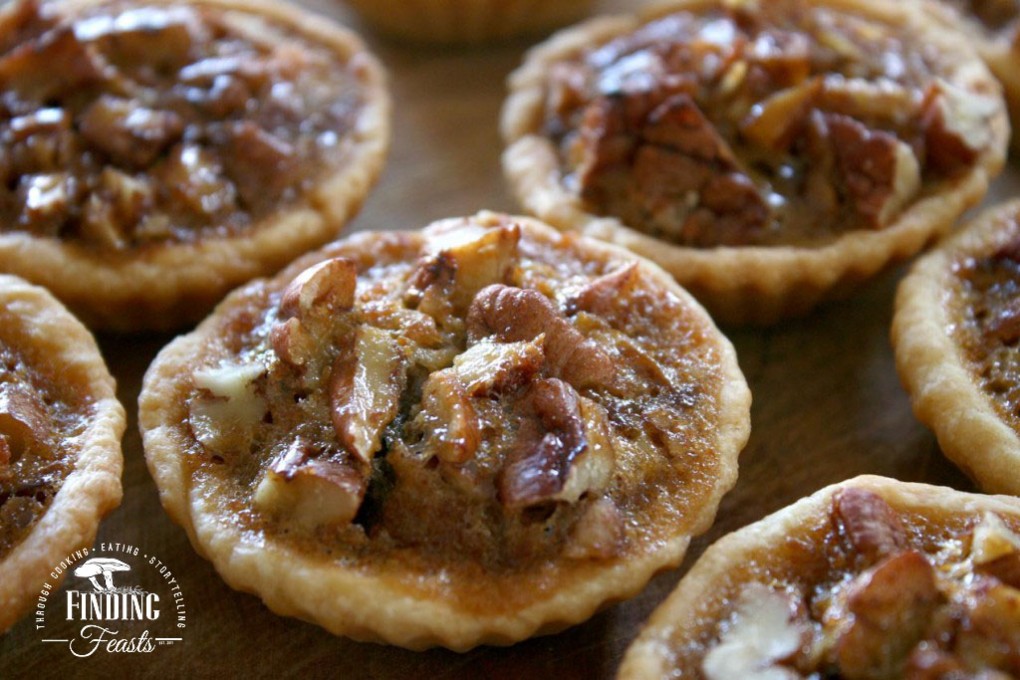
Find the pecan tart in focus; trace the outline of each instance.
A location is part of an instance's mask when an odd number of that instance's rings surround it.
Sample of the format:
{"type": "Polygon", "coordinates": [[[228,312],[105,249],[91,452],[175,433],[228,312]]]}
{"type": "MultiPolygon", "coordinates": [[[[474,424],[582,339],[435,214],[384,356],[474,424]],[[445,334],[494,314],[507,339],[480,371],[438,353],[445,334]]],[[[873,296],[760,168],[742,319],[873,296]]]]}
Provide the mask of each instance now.
{"type": "Polygon", "coordinates": [[[860,477],[823,490],[714,543],[696,563],[671,596],[656,611],[626,655],[619,676],[623,680],[675,677],[712,680],[753,680],[925,678],[1020,678],[1020,502],[1015,498],[982,496],[940,487],[904,483],[878,477],[860,477]]]}
{"type": "Polygon", "coordinates": [[[254,277],[275,272],[293,258],[334,238],[357,208],[379,172],[389,141],[389,104],[381,68],[354,35],[327,20],[284,3],[231,0],[17,0],[0,11],[0,269],[47,286],[90,326],[121,330],[168,329],[199,320],[233,287],[254,277]]]}
{"type": "Polygon", "coordinates": [[[988,492],[1020,494],[1020,270],[1020,200],[989,208],[916,264],[899,287],[892,330],[897,368],[918,418],[935,431],[942,451],[988,492]]]}
{"type": "Polygon", "coordinates": [[[919,10],[917,3],[870,0],[678,0],[629,16],[603,17],[566,30],[535,49],[510,79],[511,94],[503,110],[504,169],[525,208],[555,225],[623,245],[659,263],[706,305],[718,320],[736,323],[767,323],[805,312],[821,300],[845,294],[893,260],[914,254],[985,194],[989,178],[1003,166],[1009,126],[999,86],[965,40],[919,10]]]}
{"type": "Polygon", "coordinates": [[[35,602],[45,581],[55,586],[50,573],[71,552],[92,545],[100,518],[120,503],[122,462],[121,440],[125,427],[125,412],[115,396],[115,386],[90,332],[45,290],[10,275],[0,275],[0,632],[7,630],[35,602]]]}
{"type": "Polygon", "coordinates": [[[581,622],[604,604],[634,595],[657,570],[679,564],[691,536],[709,527],[720,498],[735,482],[738,454],[748,438],[750,395],[731,346],[700,306],[663,271],[623,250],[569,235],[528,219],[485,213],[436,223],[423,231],[359,234],[300,259],[272,280],[253,282],[233,292],[197,330],[167,346],[150,368],[139,400],[145,452],[165,507],[232,587],[258,593],[272,610],[315,622],[335,633],[418,649],[438,644],[460,651],[481,644],[506,644],[581,622]]]}

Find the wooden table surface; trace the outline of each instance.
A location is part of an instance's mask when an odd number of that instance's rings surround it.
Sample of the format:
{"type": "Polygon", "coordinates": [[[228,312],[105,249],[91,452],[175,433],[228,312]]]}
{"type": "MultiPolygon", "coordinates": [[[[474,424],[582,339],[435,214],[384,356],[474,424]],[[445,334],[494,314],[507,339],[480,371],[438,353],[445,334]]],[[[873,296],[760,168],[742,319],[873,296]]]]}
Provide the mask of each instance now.
{"type": "MultiPolygon", "coordinates": [[[[97,654],[83,660],[71,656],[64,645],[42,645],[29,617],[0,639],[0,678],[178,677],[499,678],[610,678],[644,620],[711,541],[828,484],[866,472],[972,490],[973,485],[942,456],[932,435],[914,419],[895,372],[888,336],[894,290],[902,268],[874,280],[853,299],[825,307],[806,318],[766,330],[724,329],[733,341],[754,396],[751,440],[742,455],[739,483],[724,499],[713,529],[693,542],[682,568],[657,576],[637,598],[608,608],[584,624],[557,635],[529,640],[508,648],[481,648],[462,655],[442,650],[419,653],[338,638],[313,625],[272,614],[255,596],[233,592],[191,547],[183,531],[167,519],[145,467],[135,413],[141,376],[168,337],[100,337],[100,345],[119,384],[119,394],[128,411],[123,504],[102,523],[98,540],[133,544],[169,563],[179,580],[188,606],[188,623],[183,643],[147,654],[97,654]]],[[[438,218],[467,214],[483,209],[517,210],[501,176],[497,124],[506,75],[520,62],[526,44],[457,52],[403,47],[371,36],[348,11],[330,0],[311,0],[302,3],[360,29],[389,69],[395,106],[393,147],[385,173],[351,230],[416,228],[438,218]]],[[[1020,172],[1013,168],[995,183],[990,200],[1020,194],[1020,172]]],[[[596,5],[600,11],[624,8],[627,0],[604,0],[596,5]]]]}

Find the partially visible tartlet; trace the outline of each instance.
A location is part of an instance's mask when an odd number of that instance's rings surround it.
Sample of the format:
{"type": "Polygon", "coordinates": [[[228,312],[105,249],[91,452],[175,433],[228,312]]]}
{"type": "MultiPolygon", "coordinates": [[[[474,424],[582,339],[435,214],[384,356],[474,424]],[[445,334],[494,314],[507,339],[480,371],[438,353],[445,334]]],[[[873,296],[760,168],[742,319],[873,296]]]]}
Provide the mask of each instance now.
{"type": "Polygon", "coordinates": [[[1006,678],[1020,675],[1020,501],[1011,497],[993,497],[875,477],[861,477],[820,490],[815,494],[723,538],[708,548],[666,601],[654,613],[625,656],[619,675],[620,680],[675,678],[715,680],[755,680],[923,678],[1006,678]]]}
{"type": "Polygon", "coordinates": [[[1009,128],[1000,87],[965,39],[922,11],[919,3],[876,0],[673,0],[632,15],[598,18],[562,32],[532,50],[510,80],[510,95],[503,109],[504,170],[525,209],[553,224],[625,246],[665,267],[722,322],[767,323],[808,311],[821,300],[844,295],[891,262],[917,252],[985,194],[989,179],[1003,168],[1009,128]]]}
{"type": "Polygon", "coordinates": [[[122,461],[121,440],[125,427],[125,412],[115,396],[115,386],[90,332],[45,290],[8,275],[0,275],[0,633],[6,630],[34,604],[44,583],[56,586],[51,572],[69,553],[92,545],[100,519],[120,503],[122,461]]]}
{"type": "Polygon", "coordinates": [[[261,0],[17,0],[0,11],[0,269],[46,286],[90,326],[116,330],[171,329],[199,320],[231,289],[253,277],[275,272],[293,258],[336,237],[378,176],[389,141],[389,103],[382,68],[353,33],[291,4],[261,0]]]}
{"type": "Polygon", "coordinates": [[[636,594],[656,571],[679,564],[690,538],[710,526],[721,496],[736,480],[737,456],[748,438],[750,395],[731,346],[701,307],[664,272],[628,252],[551,229],[533,220],[483,213],[436,223],[423,231],[358,234],[299,260],[271,280],[253,282],[232,293],[197,330],[164,348],[146,375],[139,405],[146,457],[167,511],[232,587],[259,594],[272,610],[318,623],[334,633],[418,649],[439,644],[459,651],[481,644],[507,644],[581,622],[603,605],[636,594]]]}
{"type": "Polygon", "coordinates": [[[1020,494],[1020,293],[1020,201],[1013,201],[986,209],[952,237],[916,263],[899,288],[892,331],[898,373],[911,398],[915,415],[936,433],[942,451],[988,492],[1020,494]]]}
{"type": "Polygon", "coordinates": [[[410,43],[442,45],[476,45],[541,34],[580,19],[591,8],[592,0],[344,0],[368,22],[388,35],[410,43]]]}

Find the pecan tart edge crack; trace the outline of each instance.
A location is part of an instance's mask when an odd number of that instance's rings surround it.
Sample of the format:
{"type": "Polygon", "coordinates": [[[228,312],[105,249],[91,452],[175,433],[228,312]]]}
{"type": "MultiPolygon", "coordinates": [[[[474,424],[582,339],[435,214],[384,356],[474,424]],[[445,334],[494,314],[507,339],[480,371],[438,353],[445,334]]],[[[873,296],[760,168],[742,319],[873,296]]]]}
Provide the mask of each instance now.
{"type": "Polygon", "coordinates": [[[0,368],[0,631],[6,630],[32,606],[54,566],[76,549],[92,546],[100,519],[119,504],[121,497],[121,440],[125,427],[125,412],[115,395],[115,384],[103,361],[92,335],[48,292],[12,276],[0,275],[0,350],[5,364],[0,368]]]}
{"type": "Polygon", "coordinates": [[[1017,371],[1017,352],[1007,324],[1012,316],[1007,300],[1015,275],[997,266],[1012,267],[1011,247],[1020,240],[1020,202],[1014,201],[988,208],[913,266],[898,288],[891,332],[898,374],[911,398],[914,414],[936,434],[941,450],[987,492],[1020,494],[1020,479],[1015,472],[1020,464],[1020,443],[1010,399],[1013,391],[1020,388],[1017,376],[999,375],[999,371],[1017,371]],[[981,303],[977,311],[967,302],[983,295],[982,290],[995,292],[999,305],[981,303]],[[986,280],[965,297],[964,285],[969,286],[970,271],[986,280]],[[978,271],[993,266],[997,271],[978,271]]]}
{"type": "Polygon", "coordinates": [[[861,476],[823,489],[713,543],[651,617],[625,656],[618,676],[622,679],[685,677],[719,680],[732,678],[797,680],[801,678],[934,677],[1015,673],[1020,624],[1016,617],[1020,591],[1015,569],[1020,560],[1020,503],[1015,497],[983,495],[872,476],[861,476]]]}
{"type": "MultiPolygon", "coordinates": [[[[691,0],[660,3],[641,14],[599,17],[562,32],[532,50],[510,78],[510,94],[502,111],[503,170],[521,204],[546,222],[624,246],[662,265],[721,322],[766,324],[805,313],[823,300],[845,296],[890,263],[912,255],[949,228],[961,213],[985,194],[989,181],[1003,166],[1009,129],[1000,87],[974,52],[942,24],[902,3],[814,1],[805,6],[826,20],[846,21],[849,28],[823,46],[802,27],[754,25],[762,4],[691,0]],[[935,45],[954,60],[935,57],[939,70],[925,74],[920,64],[908,65],[904,84],[874,74],[882,70],[875,64],[859,67],[838,49],[883,52],[884,47],[851,45],[857,23],[884,28],[889,36],[914,35],[909,54],[924,52],[918,44],[935,45]],[[867,148],[885,159],[865,170],[857,153],[867,148]],[[662,41],[661,36],[700,32],[696,42],[662,41]],[[900,138],[900,110],[911,110],[910,133],[900,138]],[[795,60],[805,54],[811,58],[807,70],[795,60]],[[750,78],[767,70],[768,78],[750,78]]],[[[798,21],[809,12],[793,9],[782,21],[798,21]]],[[[890,54],[902,67],[914,57],[890,54]]]]}
{"type": "Polygon", "coordinates": [[[679,563],[692,535],[708,529],[721,496],[736,480],[738,454],[748,438],[750,395],[731,347],[698,304],[661,270],[620,249],[556,231],[531,219],[483,213],[435,224],[423,232],[361,233],[302,258],[272,280],[250,284],[232,293],[196,331],[173,342],[149,368],[139,403],[146,457],[166,509],[232,587],[258,594],[273,611],[315,622],[334,633],[418,649],[438,645],[461,651],[482,644],[507,644],[577,624],[608,603],[635,595],[655,572],[679,563]]]}
{"type": "Polygon", "coordinates": [[[293,5],[273,1],[205,0],[186,1],[80,0],[52,3],[24,0],[7,5],[1,19],[5,52],[0,60],[0,81],[10,82],[4,104],[4,140],[12,149],[0,171],[8,184],[2,188],[5,225],[0,234],[0,268],[48,287],[89,326],[122,331],[174,329],[201,319],[231,289],[252,278],[274,273],[297,256],[334,238],[355,214],[380,173],[390,141],[390,102],[383,68],[353,31],[293,5]],[[68,80],[65,90],[45,89],[68,80]]]}

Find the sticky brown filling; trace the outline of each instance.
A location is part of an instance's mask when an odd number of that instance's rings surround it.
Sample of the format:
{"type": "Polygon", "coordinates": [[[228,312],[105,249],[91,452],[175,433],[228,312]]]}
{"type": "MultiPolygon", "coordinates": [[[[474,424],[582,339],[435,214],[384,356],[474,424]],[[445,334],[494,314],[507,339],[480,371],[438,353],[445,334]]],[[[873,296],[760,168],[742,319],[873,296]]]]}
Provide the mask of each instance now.
{"type": "Polygon", "coordinates": [[[226,351],[196,374],[188,421],[198,444],[192,461],[198,474],[212,474],[230,493],[242,524],[291,540],[312,552],[354,559],[394,559],[407,569],[468,564],[493,574],[554,559],[597,561],[616,558],[663,532],[674,533],[708,487],[718,459],[710,444],[716,413],[720,369],[708,333],[679,299],[637,267],[588,258],[580,246],[549,248],[510,220],[480,225],[469,221],[447,235],[419,243],[398,239],[381,243],[362,258],[334,258],[308,269],[284,290],[256,296],[251,303],[266,306],[265,316],[239,311],[224,323],[226,351]]]}
{"type": "Polygon", "coordinates": [[[16,350],[0,341],[0,560],[10,553],[28,534],[50,505],[73,466],[72,452],[73,438],[83,429],[83,422],[72,415],[68,406],[56,395],[45,377],[26,363],[25,357],[16,350]]]}
{"type": "Polygon", "coordinates": [[[189,242],[203,237],[230,235],[251,226],[264,216],[299,199],[326,167],[337,162],[362,100],[351,66],[327,49],[254,15],[205,7],[114,2],[87,8],[74,16],[62,16],[58,7],[31,0],[21,0],[8,11],[0,32],[0,229],[68,240],[103,249],[121,250],[159,242],[189,242]]]}
{"type": "Polygon", "coordinates": [[[664,16],[550,68],[545,91],[544,132],[558,147],[565,183],[593,213],[619,217],[625,224],[667,241],[696,247],[822,243],[851,229],[882,229],[935,183],[968,172],[987,142],[988,101],[948,83],[949,57],[892,26],[859,16],[784,0],[742,3],[698,13],[680,12],[664,16]]]}
{"type": "MultiPolygon", "coordinates": [[[[989,255],[968,258],[955,265],[954,278],[957,286],[950,311],[960,321],[954,326],[953,334],[962,351],[963,355],[982,390],[991,397],[997,411],[1015,429],[1020,430],[1020,354],[1017,349],[1020,338],[1020,240],[1014,240],[989,255]]],[[[1007,228],[1017,231],[1016,225],[1007,228]]]]}

